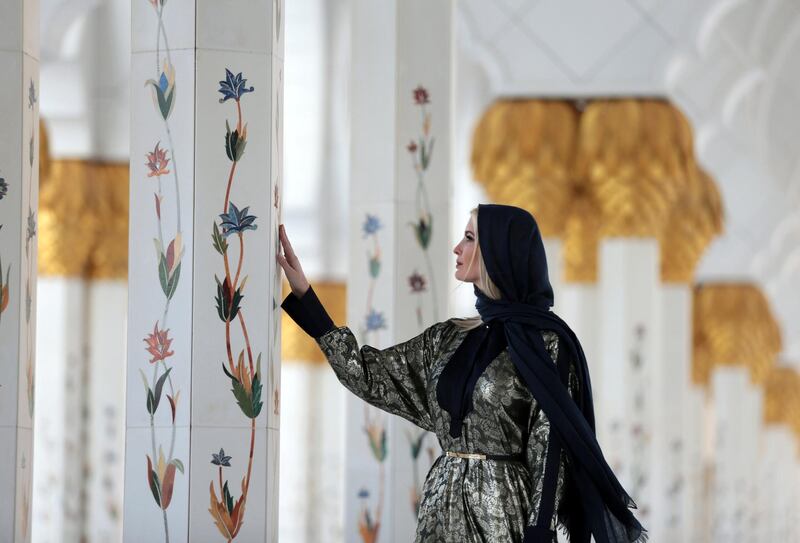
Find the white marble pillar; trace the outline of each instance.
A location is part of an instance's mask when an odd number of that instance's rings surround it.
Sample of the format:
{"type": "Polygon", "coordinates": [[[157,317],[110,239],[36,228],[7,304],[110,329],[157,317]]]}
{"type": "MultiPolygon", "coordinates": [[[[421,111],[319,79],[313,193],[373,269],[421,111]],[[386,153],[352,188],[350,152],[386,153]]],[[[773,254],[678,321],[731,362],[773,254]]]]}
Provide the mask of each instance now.
{"type": "Polygon", "coordinates": [[[132,3],[130,236],[124,527],[124,541],[275,541],[277,537],[277,499],[280,396],[280,276],[275,258],[281,205],[284,5],[282,0],[199,2],[195,0],[138,0],[132,3]]]}
{"type": "Polygon", "coordinates": [[[708,542],[713,541],[713,534],[715,514],[714,506],[716,493],[715,482],[719,470],[717,449],[718,435],[716,428],[716,410],[713,392],[709,383],[707,392],[703,395],[703,414],[700,418],[701,422],[702,448],[701,446],[702,471],[701,487],[699,493],[699,506],[696,512],[695,533],[699,536],[697,541],[708,542]]]}
{"type": "MultiPolygon", "coordinates": [[[[554,290],[555,303],[553,309],[573,330],[580,341],[589,367],[592,387],[596,394],[602,387],[602,379],[600,347],[600,338],[601,328],[598,324],[600,320],[598,286],[597,281],[573,281],[566,278],[563,240],[554,238],[545,239],[550,280],[554,290]]],[[[597,427],[598,439],[602,442],[602,427],[597,427]]],[[[595,401],[595,411],[601,406],[595,401]]]]}
{"type": "Polygon", "coordinates": [[[653,486],[650,478],[653,470],[653,436],[658,429],[652,425],[657,402],[652,393],[654,374],[660,362],[658,338],[661,332],[660,307],[661,301],[658,240],[649,238],[603,238],[601,242],[599,254],[599,325],[601,329],[600,344],[600,384],[597,390],[595,408],[600,440],[607,460],[630,495],[638,505],[637,517],[647,527],[652,517],[653,486]]]}
{"type": "MultiPolygon", "coordinates": [[[[691,540],[687,531],[686,511],[683,506],[687,493],[687,479],[684,460],[690,440],[699,437],[690,433],[691,418],[702,415],[700,410],[694,411],[689,396],[691,380],[692,328],[692,291],[688,284],[680,283],[666,283],[661,286],[661,328],[658,333],[659,364],[654,366],[653,381],[654,403],[653,407],[652,432],[653,462],[651,472],[653,480],[652,484],[653,513],[650,530],[655,540],[676,541],[691,540]]],[[[694,461],[700,461],[699,456],[694,456],[694,461]]]]}
{"type": "Polygon", "coordinates": [[[790,470],[788,483],[790,491],[790,496],[788,506],[786,510],[786,525],[787,541],[795,541],[800,539],[800,507],[797,505],[800,504],[800,462],[797,455],[794,455],[790,470]]]}
{"type": "Polygon", "coordinates": [[[37,321],[39,328],[47,331],[47,336],[40,335],[37,344],[37,362],[40,370],[36,390],[36,402],[39,407],[36,417],[35,447],[47,461],[37,463],[34,468],[34,489],[32,505],[33,525],[32,542],[62,541],[68,543],[81,541],[82,531],[82,499],[86,494],[83,475],[84,459],[82,453],[92,450],[91,446],[84,446],[82,403],[86,393],[85,372],[87,348],[86,295],[88,289],[85,281],[79,278],[41,277],[37,289],[41,302],[47,301],[47,307],[40,306],[37,321]]]}
{"type": "Polygon", "coordinates": [[[76,3],[42,2],[42,81],[41,110],[49,146],[42,145],[42,161],[50,161],[49,171],[43,168],[40,207],[40,231],[39,330],[37,365],[40,379],[36,389],[35,450],[46,450],[47,461],[35,466],[33,502],[33,541],[70,543],[88,539],[94,543],[121,541],[124,443],[124,404],[120,400],[124,388],[127,282],[117,267],[110,280],[97,280],[97,264],[105,270],[114,257],[126,256],[127,243],[118,243],[121,230],[127,236],[127,190],[121,199],[114,187],[127,187],[130,109],[129,101],[131,2],[127,0],[76,3]],[[108,246],[121,246],[110,259],[108,246]],[[73,198],[62,198],[67,189],[73,198]]]}
{"type": "MultiPolygon", "coordinates": [[[[600,347],[600,338],[601,328],[598,324],[600,320],[598,286],[597,281],[575,281],[567,280],[565,271],[564,242],[557,238],[546,238],[545,243],[550,281],[553,288],[555,301],[553,309],[573,330],[580,341],[589,367],[592,386],[595,396],[602,387],[602,377],[600,347]]],[[[602,433],[603,427],[597,426],[598,441],[603,442],[602,433]]],[[[602,409],[596,400],[595,410],[602,409]]]]}
{"type": "Polygon", "coordinates": [[[543,244],[545,251],[548,268],[549,280],[554,293],[554,299],[558,301],[563,290],[564,278],[563,267],[564,267],[562,255],[563,247],[563,243],[560,238],[552,237],[543,237],[543,244]]]}
{"type": "MultiPolygon", "coordinates": [[[[411,338],[433,323],[446,319],[448,274],[455,271],[448,234],[451,166],[453,0],[417,0],[389,1],[358,0],[352,3],[352,59],[351,104],[352,116],[350,205],[351,221],[350,280],[348,284],[348,319],[361,344],[385,347],[411,338]]],[[[346,406],[345,541],[410,541],[413,537],[422,482],[438,449],[435,438],[407,422],[378,411],[349,395],[346,406]]]]}
{"type": "Polygon", "coordinates": [[[94,543],[118,543],[122,537],[122,530],[125,435],[124,406],[118,400],[120,392],[125,390],[125,370],[117,364],[109,364],[109,360],[124,361],[126,346],[126,318],[128,303],[127,281],[120,279],[95,279],[88,284],[86,303],[87,309],[86,330],[91,345],[86,353],[89,378],[84,398],[85,412],[84,430],[88,437],[88,445],[81,448],[83,464],[89,464],[91,468],[84,480],[83,513],[83,538],[94,543]]]}
{"type": "Polygon", "coordinates": [[[342,523],[344,505],[342,499],[343,455],[338,454],[344,447],[343,429],[345,424],[343,388],[330,368],[318,362],[297,361],[284,359],[282,373],[283,388],[287,391],[302,391],[297,394],[288,393],[283,405],[282,424],[292,430],[282,435],[280,521],[280,540],[294,543],[343,542],[342,523]]]}
{"type": "Polygon", "coordinates": [[[714,464],[711,486],[712,497],[711,526],[711,541],[718,543],[731,543],[751,541],[750,527],[752,523],[751,508],[755,501],[754,476],[757,460],[756,448],[760,429],[762,393],[751,383],[747,368],[739,366],[717,367],[712,375],[713,443],[714,464]]]}
{"type": "Polygon", "coordinates": [[[754,501],[757,507],[757,521],[755,525],[758,531],[752,541],[767,543],[781,541],[793,541],[796,534],[790,523],[791,511],[799,507],[792,494],[796,481],[795,474],[797,459],[797,446],[796,439],[790,428],[784,424],[767,424],[763,430],[761,437],[762,450],[754,473],[758,484],[754,501]]]}
{"type": "Polygon", "coordinates": [[[687,541],[706,541],[704,537],[708,514],[707,501],[704,494],[707,469],[706,456],[704,455],[706,434],[705,425],[707,394],[706,388],[691,382],[687,387],[685,406],[683,412],[683,441],[682,450],[683,498],[679,514],[683,520],[679,523],[687,541]]]}
{"type": "Polygon", "coordinates": [[[119,402],[120,393],[124,390],[124,373],[120,365],[109,361],[125,361],[125,319],[127,299],[127,284],[120,280],[99,280],[92,282],[77,277],[40,277],[38,287],[40,303],[37,324],[40,330],[47,330],[47,335],[40,334],[37,343],[37,365],[40,370],[36,390],[36,417],[35,448],[45,460],[34,465],[33,520],[32,542],[76,542],[86,539],[99,542],[120,541],[121,521],[124,437],[123,405],[119,402]]]}
{"type": "Polygon", "coordinates": [[[753,499],[757,494],[757,478],[753,475],[757,470],[763,425],[764,392],[762,386],[748,379],[746,391],[741,401],[745,409],[739,428],[739,434],[740,440],[737,452],[737,469],[735,483],[737,502],[737,523],[739,527],[740,541],[744,542],[755,541],[759,535],[756,530],[758,515],[757,499],[753,499]]]}
{"type": "Polygon", "coordinates": [[[4,492],[3,506],[0,510],[0,541],[30,541],[33,465],[33,435],[35,360],[38,192],[39,0],[10,0],[0,3],[0,66],[6,82],[0,89],[0,234],[0,449],[4,461],[0,467],[0,485],[4,492]]]}
{"type": "MultiPolygon", "coordinates": [[[[600,292],[597,282],[563,282],[555,300],[554,311],[569,324],[579,339],[585,355],[589,369],[592,387],[595,396],[596,436],[601,446],[608,441],[608,428],[600,422],[606,411],[598,396],[603,388],[604,378],[603,365],[604,359],[601,353],[601,342],[602,326],[600,325],[602,313],[600,306],[600,292]]],[[[603,448],[606,459],[611,463],[611,458],[608,451],[603,448]]]]}
{"type": "Polygon", "coordinates": [[[734,519],[736,500],[734,493],[734,484],[736,464],[735,451],[736,444],[737,423],[741,415],[740,403],[735,400],[744,392],[747,379],[746,369],[741,367],[725,367],[716,369],[711,376],[711,393],[708,407],[712,414],[712,451],[711,478],[709,487],[711,508],[709,530],[710,541],[717,543],[738,541],[734,519]]]}

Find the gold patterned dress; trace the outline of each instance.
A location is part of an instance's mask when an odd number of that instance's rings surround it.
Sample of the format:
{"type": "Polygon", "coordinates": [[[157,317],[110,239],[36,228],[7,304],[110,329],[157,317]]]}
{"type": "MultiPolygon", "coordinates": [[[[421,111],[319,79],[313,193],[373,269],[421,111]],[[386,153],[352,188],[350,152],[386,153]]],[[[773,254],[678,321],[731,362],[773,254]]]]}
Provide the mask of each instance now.
{"type": "MultiPolygon", "coordinates": [[[[424,482],[415,541],[419,543],[450,542],[478,543],[491,542],[522,542],[528,529],[537,523],[548,442],[550,423],[519,376],[506,347],[489,365],[477,381],[472,398],[473,408],[464,419],[461,436],[455,439],[449,434],[450,416],[437,402],[437,385],[440,374],[455,350],[468,333],[449,320],[432,325],[412,339],[384,349],[359,344],[349,326],[333,326],[315,338],[341,383],[360,398],[376,407],[409,420],[421,428],[435,433],[443,451],[519,457],[513,460],[471,459],[442,455],[436,459],[424,482]]],[[[303,320],[302,312],[313,312],[312,297],[305,295],[282,306],[300,324],[303,320]]],[[[542,330],[545,345],[555,365],[560,342],[556,332],[542,330]]],[[[555,512],[563,493],[566,454],[562,449],[559,465],[555,512]]],[[[573,398],[579,385],[574,366],[570,360],[569,393],[573,398]]],[[[555,539],[557,516],[554,512],[549,525],[555,539]]]]}

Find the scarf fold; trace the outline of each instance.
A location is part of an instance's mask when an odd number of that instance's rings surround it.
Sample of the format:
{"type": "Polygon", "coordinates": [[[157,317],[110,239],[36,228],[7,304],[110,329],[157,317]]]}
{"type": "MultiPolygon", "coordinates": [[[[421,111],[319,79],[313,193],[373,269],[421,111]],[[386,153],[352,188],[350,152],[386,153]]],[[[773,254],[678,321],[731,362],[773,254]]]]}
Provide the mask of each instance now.
{"type": "Polygon", "coordinates": [[[567,526],[572,543],[588,543],[592,534],[596,543],[643,542],[649,537],[630,509],[637,506],[621,485],[605,460],[595,435],[595,424],[591,383],[586,358],[578,339],[568,325],[549,308],[553,305],[553,293],[549,281],[544,247],[538,227],[531,214],[517,207],[482,203],[478,208],[478,237],[483,258],[490,277],[502,294],[502,300],[492,300],[475,285],[476,308],[485,324],[479,329],[471,330],[442,372],[437,388],[438,404],[451,415],[451,435],[460,434],[463,420],[472,407],[472,392],[478,377],[507,344],[510,356],[520,376],[547,417],[569,459],[569,470],[565,492],[559,510],[559,519],[567,526]],[[579,385],[578,392],[573,399],[561,381],[541,335],[541,330],[555,330],[575,366],[579,385]]]}
{"type": "Polygon", "coordinates": [[[472,401],[473,391],[477,381],[489,365],[507,346],[504,328],[500,321],[494,321],[469,331],[449,362],[442,371],[437,384],[437,394],[440,404],[447,405],[450,412],[450,435],[455,438],[461,437],[463,420],[473,407],[472,401]]]}

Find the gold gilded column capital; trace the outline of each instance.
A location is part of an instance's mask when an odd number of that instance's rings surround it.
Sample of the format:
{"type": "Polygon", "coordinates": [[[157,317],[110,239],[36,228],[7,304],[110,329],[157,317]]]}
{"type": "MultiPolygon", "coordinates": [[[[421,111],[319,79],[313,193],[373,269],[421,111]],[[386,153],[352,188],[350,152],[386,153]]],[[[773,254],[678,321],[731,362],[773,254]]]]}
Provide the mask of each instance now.
{"type": "Polygon", "coordinates": [[[712,373],[717,366],[741,366],[747,368],[753,383],[763,385],[783,345],[779,326],[763,293],[756,285],[746,282],[716,282],[696,285],[693,294],[693,342],[692,379],[696,384],[708,385],[712,373]]]}
{"type": "Polygon", "coordinates": [[[70,277],[122,279],[127,277],[128,256],[129,166],[127,162],[107,162],[84,159],[51,159],[45,122],[40,120],[40,158],[38,271],[41,276],[65,276],[70,277]]]}
{"type": "Polygon", "coordinates": [[[601,211],[591,192],[584,187],[574,193],[570,212],[567,217],[563,235],[562,251],[564,262],[564,280],[573,283],[592,283],[597,282],[600,234],[602,222],[601,211]]]}
{"type": "Polygon", "coordinates": [[[39,213],[40,236],[39,241],[39,273],[44,276],[58,276],[119,279],[126,278],[128,261],[129,163],[113,163],[74,159],[47,159],[48,174],[40,180],[39,213]]]}
{"type": "MultiPolygon", "coordinates": [[[[289,362],[296,361],[322,363],[326,360],[316,341],[305,333],[286,313],[282,311],[281,330],[281,360],[289,362]]],[[[346,321],[346,283],[331,281],[313,281],[313,287],[315,292],[331,318],[337,326],[344,325],[346,321]]],[[[283,280],[283,291],[281,301],[290,291],[288,283],[283,280]]]]}
{"type": "Polygon", "coordinates": [[[571,171],[578,127],[578,110],[571,102],[563,100],[529,99],[510,100],[495,101],[484,114],[474,130],[471,157],[471,163],[474,176],[484,187],[490,199],[495,202],[518,206],[531,212],[535,217],[543,235],[547,237],[559,236],[563,233],[572,191],[573,178],[571,171]]]}
{"type": "Polygon", "coordinates": [[[690,177],[690,182],[687,188],[673,205],[666,224],[660,237],[660,257],[661,277],[664,282],[679,283],[691,283],[694,279],[694,275],[698,262],[712,240],[723,233],[724,212],[720,193],[715,182],[707,172],[699,169],[690,177]]]}
{"type": "Polygon", "coordinates": [[[783,424],[789,426],[798,437],[800,437],[800,373],[793,367],[782,365],[770,368],[766,376],[764,384],[764,422],[768,424],[783,424]]]}
{"type": "Polygon", "coordinates": [[[603,237],[649,237],[661,240],[663,280],[690,282],[699,259],[711,239],[721,232],[722,208],[718,191],[710,177],[699,170],[694,155],[691,125],[681,111],[666,100],[654,98],[629,98],[625,99],[600,99],[587,102],[538,99],[498,100],[487,109],[474,130],[471,160],[474,177],[483,185],[491,201],[519,206],[534,214],[544,236],[563,238],[565,280],[571,282],[592,282],[597,280],[598,244],[603,237]]]}
{"type": "Polygon", "coordinates": [[[694,157],[691,129],[686,117],[666,99],[598,99],[589,103],[581,116],[575,167],[575,176],[586,179],[600,207],[602,219],[601,236],[606,237],[659,237],[666,223],[673,205],[687,188],[696,165],[694,157]]]}

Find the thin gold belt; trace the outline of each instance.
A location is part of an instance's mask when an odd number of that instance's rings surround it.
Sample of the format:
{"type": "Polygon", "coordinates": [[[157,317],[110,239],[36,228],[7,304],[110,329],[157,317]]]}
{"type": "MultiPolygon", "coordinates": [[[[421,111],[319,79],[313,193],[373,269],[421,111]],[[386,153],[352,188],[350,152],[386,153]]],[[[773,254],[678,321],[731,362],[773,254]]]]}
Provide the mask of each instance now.
{"type": "Polygon", "coordinates": [[[520,453],[508,455],[502,455],[478,453],[469,453],[450,451],[446,451],[446,456],[451,457],[480,460],[490,460],[511,461],[524,462],[524,455],[520,453]]]}

